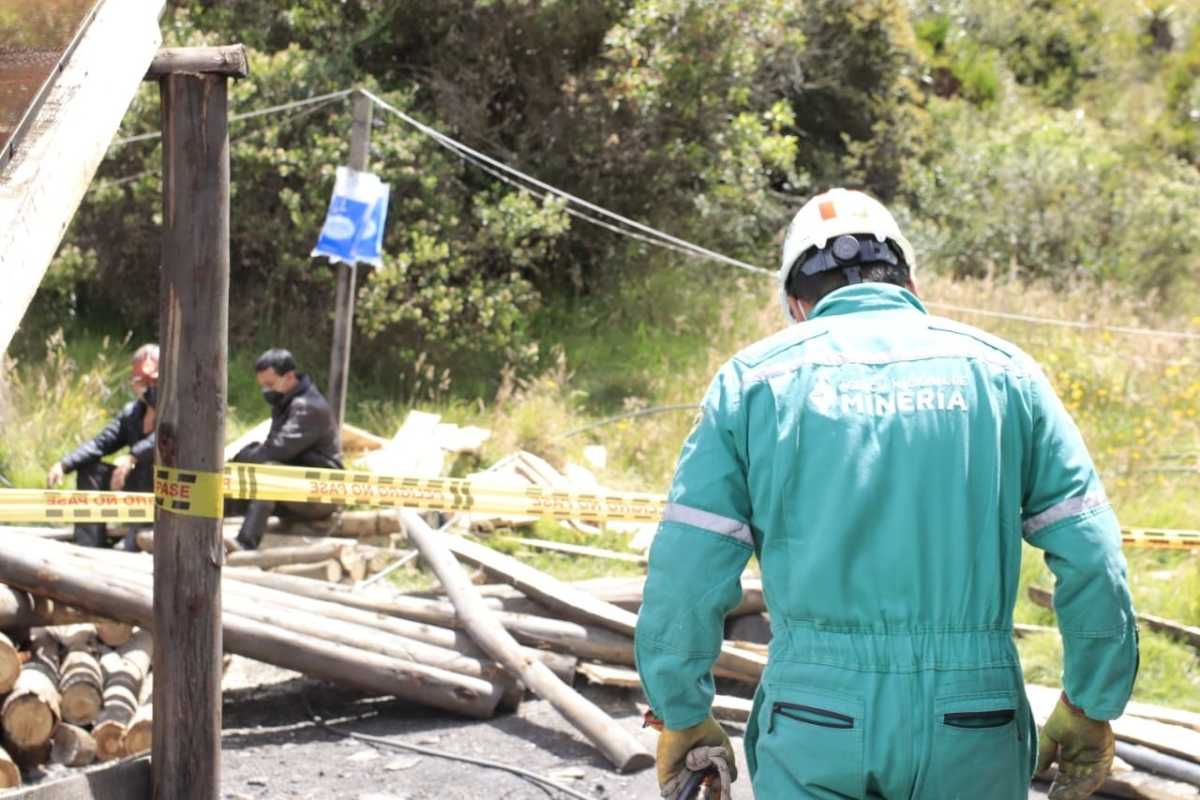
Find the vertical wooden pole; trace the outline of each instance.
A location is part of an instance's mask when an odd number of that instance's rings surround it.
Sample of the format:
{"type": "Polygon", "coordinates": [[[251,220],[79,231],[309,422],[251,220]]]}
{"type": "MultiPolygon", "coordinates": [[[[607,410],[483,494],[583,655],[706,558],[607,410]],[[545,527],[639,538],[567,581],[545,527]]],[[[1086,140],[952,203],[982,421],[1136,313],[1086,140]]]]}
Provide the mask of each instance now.
{"type": "MultiPolygon", "coordinates": [[[[158,402],[156,466],[215,473],[222,471],[227,379],[227,331],[229,275],[229,143],[227,121],[227,81],[230,71],[172,72],[168,64],[161,78],[164,174],[163,255],[160,297],[160,398],[158,402]]],[[[224,554],[220,518],[185,515],[159,507],[156,511],[154,561],[154,671],[159,677],[153,688],[153,797],[157,800],[216,800],[220,797],[221,661],[221,570],[224,554]]]]}
{"type": "MultiPolygon", "coordinates": [[[[335,425],[339,432],[344,416],[355,302],[356,264],[338,264],[335,306],[335,319],[329,381],[329,402],[335,417],[335,425]]],[[[353,124],[351,134],[350,167],[357,171],[367,171],[369,163],[370,132],[373,104],[367,95],[357,91],[353,95],[353,124]]]]}

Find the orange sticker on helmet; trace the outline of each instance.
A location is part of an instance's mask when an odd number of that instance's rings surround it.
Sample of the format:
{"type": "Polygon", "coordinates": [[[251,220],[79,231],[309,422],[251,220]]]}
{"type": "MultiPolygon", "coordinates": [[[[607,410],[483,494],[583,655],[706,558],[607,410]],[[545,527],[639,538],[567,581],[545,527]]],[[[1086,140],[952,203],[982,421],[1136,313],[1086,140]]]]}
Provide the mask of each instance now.
{"type": "Polygon", "coordinates": [[[819,210],[822,220],[829,220],[836,217],[836,212],[835,207],[832,201],[827,201],[819,204],[819,210]]]}

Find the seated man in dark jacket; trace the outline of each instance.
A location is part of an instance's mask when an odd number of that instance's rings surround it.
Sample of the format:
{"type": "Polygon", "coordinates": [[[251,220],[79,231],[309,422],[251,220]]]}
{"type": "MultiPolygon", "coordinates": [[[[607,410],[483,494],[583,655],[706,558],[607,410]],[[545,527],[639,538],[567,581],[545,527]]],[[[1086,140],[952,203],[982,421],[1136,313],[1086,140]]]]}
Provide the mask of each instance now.
{"type": "MultiPolygon", "coordinates": [[[[159,347],[155,344],[145,344],[137,350],[132,359],[131,385],[137,398],[125,405],[120,414],[97,435],[51,467],[47,475],[47,487],[54,488],[61,484],[66,473],[77,472],[76,484],[78,490],[148,492],[153,491],[153,467],[155,452],[156,401],[159,358],[159,347]],[[119,457],[111,464],[101,460],[127,446],[130,452],[119,457]]],[[[74,540],[77,544],[94,547],[108,547],[107,526],[103,523],[75,524],[74,540]]],[[[123,542],[125,549],[136,550],[136,525],[123,542]]]]}
{"type": "MultiPolygon", "coordinates": [[[[294,358],[288,350],[276,348],[264,352],[255,363],[256,376],[264,398],[273,410],[270,430],[264,442],[251,444],[241,450],[231,461],[245,463],[268,463],[342,470],[340,439],[329,404],[307,375],[297,373],[294,358]]],[[[230,546],[236,549],[256,549],[261,541],[269,517],[272,513],[310,521],[328,518],[337,507],[331,504],[257,500],[226,500],[225,515],[244,513],[245,517],[239,533],[230,546]]]]}

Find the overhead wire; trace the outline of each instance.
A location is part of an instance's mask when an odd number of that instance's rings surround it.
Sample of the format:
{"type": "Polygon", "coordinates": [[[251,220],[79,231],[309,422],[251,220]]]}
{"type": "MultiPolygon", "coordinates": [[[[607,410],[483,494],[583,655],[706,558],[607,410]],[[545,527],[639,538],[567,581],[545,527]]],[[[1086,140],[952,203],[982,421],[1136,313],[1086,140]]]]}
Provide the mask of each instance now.
{"type": "MultiPolygon", "coordinates": [[[[539,198],[554,197],[565,201],[564,211],[574,217],[623,236],[684,255],[699,257],[756,274],[775,276],[775,271],[733,258],[675,236],[605,208],[536,178],[463,143],[410,115],[366,89],[345,89],[231,115],[230,121],[246,120],[315,105],[319,108],[329,103],[360,92],[376,106],[416,129],[459,157],[507,184],[528,192],[539,198]]],[[[1030,324],[1086,330],[1097,330],[1124,335],[1171,338],[1187,341],[1200,341],[1200,333],[1195,332],[1109,324],[992,310],[933,301],[924,304],[933,309],[1030,324]]],[[[112,147],[159,138],[162,131],[154,131],[114,140],[112,147]]],[[[146,172],[111,180],[107,185],[121,185],[153,173],[146,172]]]]}
{"type": "MultiPolygon", "coordinates": [[[[249,119],[296,108],[304,108],[304,110],[290,115],[277,125],[276,130],[280,130],[311,114],[316,112],[342,98],[346,95],[340,92],[303,101],[258,110],[241,115],[239,119],[249,119]]],[[[89,192],[92,188],[115,188],[138,180],[145,177],[161,174],[161,168],[110,179],[99,179],[88,187],[89,192]]],[[[231,142],[244,142],[271,130],[267,126],[247,132],[229,136],[231,142]]]]}
{"type": "MultiPolygon", "coordinates": [[[[231,114],[228,118],[230,122],[240,121],[329,101],[342,99],[354,93],[355,89],[345,89],[337,91],[305,98],[247,112],[231,114]]],[[[161,130],[147,132],[114,140],[109,147],[123,146],[127,144],[161,138],[162,134],[161,130]]]]}

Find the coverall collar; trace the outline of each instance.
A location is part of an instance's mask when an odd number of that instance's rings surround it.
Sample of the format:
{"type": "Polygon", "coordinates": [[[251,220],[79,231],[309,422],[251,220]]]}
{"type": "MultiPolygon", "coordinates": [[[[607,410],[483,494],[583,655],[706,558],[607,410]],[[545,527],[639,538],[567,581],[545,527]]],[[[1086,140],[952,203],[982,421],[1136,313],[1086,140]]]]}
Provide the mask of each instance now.
{"type": "Polygon", "coordinates": [[[809,320],[824,316],[827,317],[853,313],[905,309],[914,309],[924,314],[929,313],[918,298],[905,288],[891,284],[875,282],[865,282],[840,288],[830,293],[820,300],[808,316],[809,320]]]}

